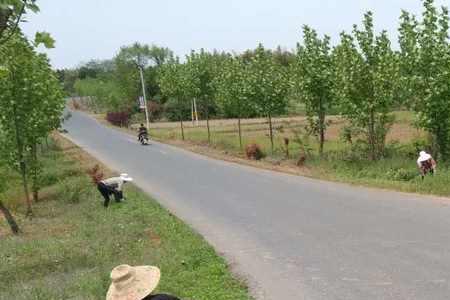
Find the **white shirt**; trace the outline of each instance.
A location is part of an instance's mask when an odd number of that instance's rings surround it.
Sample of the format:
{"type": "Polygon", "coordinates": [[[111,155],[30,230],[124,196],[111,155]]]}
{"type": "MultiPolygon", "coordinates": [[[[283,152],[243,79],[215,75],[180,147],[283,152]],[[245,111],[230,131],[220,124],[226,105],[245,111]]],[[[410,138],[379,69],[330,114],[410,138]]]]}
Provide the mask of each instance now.
{"type": "Polygon", "coordinates": [[[123,183],[124,185],[124,180],[119,177],[113,177],[101,181],[101,182],[110,187],[112,187],[119,191],[123,190],[122,189],[123,183]]]}

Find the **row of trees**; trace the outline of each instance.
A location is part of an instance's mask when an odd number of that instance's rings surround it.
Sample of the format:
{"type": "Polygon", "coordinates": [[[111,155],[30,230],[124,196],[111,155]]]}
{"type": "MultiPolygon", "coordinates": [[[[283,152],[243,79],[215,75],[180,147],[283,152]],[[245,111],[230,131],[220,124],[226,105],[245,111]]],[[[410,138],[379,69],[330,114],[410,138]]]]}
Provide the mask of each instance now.
{"type": "MultiPolygon", "coordinates": [[[[372,12],[365,14],[362,26],[355,25],[351,32],[342,32],[340,42],[333,47],[328,36],[319,37],[315,30],[307,26],[303,27],[303,41],[299,43],[295,52],[278,50],[270,51],[260,45],[255,49],[242,54],[194,51],[182,62],[171,56],[150,68],[153,77],[147,81],[152,96],[159,101],[170,103],[170,107],[177,110],[176,116],[181,122],[189,116],[189,108],[192,100],[196,99],[204,118],[208,120],[211,115],[219,114],[227,118],[234,117],[238,118],[239,138],[242,147],[240,119],[244,117],[264,116],[268,118],[270,136],[273,147],[272,117],[285,114],[291,102],[304,104],[309,122],[309,130],[317,136],[322,154],[324,150],[325,135],[328,124],[327,117],[332,110],[348,120],[353,131],[360,136],[364,136],[368,147],[369,158],[375,160],[383,156],[386,136],[394,120],[392,112],[399,107],[409,108],[417,113],[418,125],[433,136],[436,152],[443,158],[447,157],[450,146],[450,63],[449,24],[448,9],[437,9],[433,0],[422,0],[425,9],[421,20],[407,12],[402,12],[399,29],[400,50],[394,50],[386,32],[375,32],[372,12]]],[[[130,68],[130,73],[121,80],[128,80],[138,86],[137,73],[135,69],[130,68]]],[[[140,93],[125,92],[133,103],[140,93]]],[[[116,74],[120,74],[116,57],[116,74]]],[[[102,90],[98,84],[97,93],[102,90]]]]}
{"type": "MultiPolygon", "coordinates": [[[[170,60],[173,60],[173,54],[170,49],[162,47],[143,45],[136,43],[133,45],[121,48],[119,52],[113,59],[99,61],[93,60],[73,70],[58,70],[57,72],[67,94],[72,95],[84,96],[93,98],[91,108],[97,111],[112,111],[135,110],[138,97],[142,94],[142,90],[138,68],[143,67],[143,74],[146,85],[146,91],[149,98],[161,101],[160,97],[159,86],[156,80],[158,72],[161,66],[170,60]]],[[[154,113],[153,115],[157,118],[158,112],[157,106],[153,105],[151,109],[154,113]]]]}
{"type": "MultiPolygon", "coordinates": [[[[62,112],[65,103],[62,90],[56,74],[52,70],[46,55],[36,53],[37,45],[42,44],[48,47],[52,47],[54,42],[48,33],[37,33],[34,41],[29,41],[21,32],[18,26],[26,11],[31,10],[36,12],[38,8],[33,1],[7,1],[0,6],[0,135],[0,172],[16,171],[20,174],[26,199],[27,215],[32,215],[32,202],[30,198],[30,182],[34,200],[37,201],[40,184],[41,166],[39,161],[38,146],[52,131],[60,126],[62,112]]],[[[11,226],[13,232],[17,233],[18,228],[9,212],[0,200],[0,208],[4,213],[11,226]]],[[[6,187],[3,183],[0,187],[0,195],[6,187]]]]}
{"type": "Polygon", "coordinates": [[[377,34],[374,29],[372,12],[365,14],[362,27],[355,26],[351,33],[343,33],[337,46],[331,48],[329,36],[320,38],[316,31],[307,26],[303,28],[303,42],[299,44],[294,57],[288,56],[284,64],[261,45],[254,51],[239,55],[220,57],[212,61],[203,51],[198,54],[193,52],[182,65],[176,62],[166,68],[170,72],[187,68],[195,71],[180,76],[192,84],[182,87],[182,79],[168,83],[168,77],[163,75],[160,79],[163,94],[187,100],[194,97],[214,102],[225,112],[230,112],[239,118],[254,113],[268,117],[271,141],[273,146],[271,117],[285,113],[288,98],[292,93],[296,95],[295,99],[305,105],[311,131],[318,137],[321,154],[323,150],[327,123],[326,118],[331,108],[335,108],[341,115],[347,119],[355,130],[366,137],[370,159],[374,160],[383,156],[386,136],[394,120],[391,112],[398,107],[408,107],[416,110],[420,126],[434,137],[437,152],[445,159],[448,153],[450,133],[450,49],[448,31],[449,27],[448,10],[444,7],[439,13],[432,0],[424,0],[423,20],[419,21],[409,13],[403,11],[400,22],[400,51],[394,51],[386,31],[377,34]],[[205,83],[198,80],[205,71],[198,71],[194,65],[202,65],[199,61],[203,61],[203,70],[209,69],[211,74],[205,83]],[[214,65],[221,66],[214,70],[214,65]]]}

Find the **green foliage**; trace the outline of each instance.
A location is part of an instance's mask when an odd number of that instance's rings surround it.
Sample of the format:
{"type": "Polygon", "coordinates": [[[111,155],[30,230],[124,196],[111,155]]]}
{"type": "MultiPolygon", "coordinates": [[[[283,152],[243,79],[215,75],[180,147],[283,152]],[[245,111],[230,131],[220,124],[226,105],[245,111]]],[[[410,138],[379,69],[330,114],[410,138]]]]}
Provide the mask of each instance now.
{"type": "Polygon", "coordinates": [[[39,45],[43,44],[47,49],[54,48],[55,41],[48,32],[37,32],[35,35],[34,43],[35,47],[39,46],[39,45]]]}
{"type": "Polygon", "coordinates": [[[429,132],[435,137],[440,155],[443,159],[447,159],[450,149],[450,71],[449,14],[448,9],[444,7],[439,13],[432,0],[423,0],[424,7],[423,20],[418,23],[416,17],[404,11],[401,17],[400,35],[402,78],[403,91],[411,106],[417,113],[420,126],[429,132]]]}
{"type": "Polygon", "coordinates": [[[36,0],[0,0],[0,45],[2,45],[8,41],[17,31],[19,23],[23,20],[24,15],[29,11],[36,13],[39,11],[39,7],[36,4],[36,0]]]}
{"type": "Polygon", "coordinates": [[[215,87],[213,83],[215,78],[217,75],[219,67],[217,57],[216,57],[202,49],[198,53],[194,51],[187,57],[186,68],[191,83],[189,86],[193,89],[189,93],[192,97],[197,99],[201,109],[208,118],[209,116],[211,108],[215,102],[215,87]]]}
{"type": "Polygon", "coordinates": [[[178,119],[181,120],[185,117],[183,111],[185,111],[185,108],[189,106],[189,102],[196,93],[196,87],[193,82],[192,78],[189,75],[189,70],[186,64],[180,64],[178,61],[174,61],[165,65],[161,69],[159,79],[159,83],[162,95],[176,102],[178,107],[178,119]]]}
{"type": "Polygon", "coordinates": [[[335,52],[336,77],[335,90],[341,112],[350,122],[353,126],[358,127],[366,134],[370,157],[373,160],[379,158],[383,155],[386,135],[391,125],[393,120],[390,114],[395,103],[395,97],[399,84],[398,57],[392,49],[386,31],[375,37],[372,12],[368,12],[364,19],[364,27],[361,31],[355,24],[353,35],[341,33],[341,43],[336,47],[335,52]]]}
{"type": "Polygon", "coordinates": [[[326,116],[335,101],[333,91],[334,82],[333,65],[333,59],[330,46],[330,38],[326,35],[322,40],[318,37],[316,31],[306,26],[303,28],[304,40],[303,45],[298,44],[297,49],[296,61],[293,65],[293,72],[294,74],[292,83],[298,97],[305,105],[306,112],[308,119],[309,125],[318,136],[320,143],[319,152],[323,154],[323,147],[325,140],[325,133],[327,125],[326,116]]]}
{"type": "Polygon", "coordinates": [[[288,84],[287,71],[284,67],[279,67],[275,62],[272,56],[261,44],[255,49],[255,54],[251,59],[249,65],[249,72],[246,74],[248,78],[245,82],[252,98],[251,102],[255,103],[255,107],[259,114],[265,116],[273,116],[285,113],[287,105],[288,84]]]}
{"type": "MultiPolygon", "coordinates": [[[[50,67],[48,59],[45,55],[36,53],[33,47],[22,35],[16,34],[11,37],[6,44],[0,47],[0,64],[6,67],[7,75],[0,78],[0,121],[0,128],[8,141],[7,145],[9,146],[7,150],[10,166],[21,171],[26,196],[28,197],[26,180],[29,167],[31,167],[34,189],[38,189],[39,164],[37,160],[36,148],[40,139],[46,138],[52,130],[59,128],[61,120],[61,115],[65,104],[58,80],[50,67]]],[[[31,213],[31,206],[28,200],[28,212],[31,213]]]]}
{"type": "Polygon", "coordinates": [[[79,96],[85,97],[92,100],[87,102],[92,106],[91,108],[96,111],[119,111],[128,108],[129,104],[123,101],[125,97],[123,93],[121,88],[113,81],[96,78],[88,78],[81,80],[77,80],[74,85],[74,89],[79,96]]]}
{"type": "Polygon", "coordinates": [[[255,106],[251,92],[246,81],[248,78],[249,66],[243,62],[241,58],[228,56],[222,65],[220,74],[215,79],[214,84],[215,86],[217,103],[223,116],[227,118],[231,118],[235,117],[239,118],[244,117],[252,117],[256,116],[254,106],[255,106]]]}
{"type": "Polygon", "coordinates": [[[89,197],[88,190],[91,185],[90,181],[87,177],[81,176],[82,177],[68,178],[59,181],[58,186],[59,190],[58,193],[63,200],[70,204],[75,204],[87,199],[89,197]]]}

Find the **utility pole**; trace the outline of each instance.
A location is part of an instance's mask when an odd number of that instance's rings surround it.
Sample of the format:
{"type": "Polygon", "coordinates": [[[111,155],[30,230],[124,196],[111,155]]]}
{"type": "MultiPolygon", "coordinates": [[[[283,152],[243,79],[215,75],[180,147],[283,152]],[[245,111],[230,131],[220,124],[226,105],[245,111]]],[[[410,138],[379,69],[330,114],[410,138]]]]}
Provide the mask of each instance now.
{"type": "Polygon", "coordinates": [[[139,67],[141,81],[143,93],[144,102],[144,106],[146,119],[146,127],[148,131],[149,129],[149,118],[147,101],[146,96],[145,85],[143,73],[143,66],[139,65],[138,64],[138,69],[139,67]]]}
{"type": "Polygon", "coordinates": [[[197,108],[196,99],[195,97],[193,101],[194,109],[194,114],[196,122],[196,126],[198,127],[199,126],[198,113],[197,108]]]}

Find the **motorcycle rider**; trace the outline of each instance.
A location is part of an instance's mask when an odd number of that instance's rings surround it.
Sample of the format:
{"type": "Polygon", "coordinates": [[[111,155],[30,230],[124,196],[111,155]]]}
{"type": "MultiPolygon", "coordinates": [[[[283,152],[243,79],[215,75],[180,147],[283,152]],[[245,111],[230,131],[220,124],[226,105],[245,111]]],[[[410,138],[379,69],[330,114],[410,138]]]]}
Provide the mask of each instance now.
{"type": "Polygon", "coordinates": [[[148,140],[148,131],[146,127],[145,127],[143,123],[141,123],[139,128],[138,135],[138,140],[141,141],[144,139],[148,140]]]}

